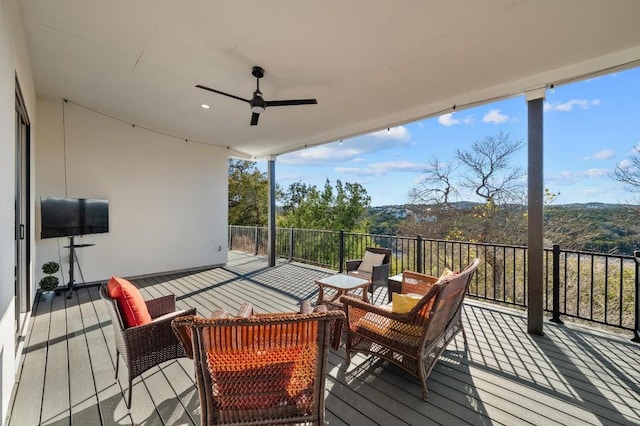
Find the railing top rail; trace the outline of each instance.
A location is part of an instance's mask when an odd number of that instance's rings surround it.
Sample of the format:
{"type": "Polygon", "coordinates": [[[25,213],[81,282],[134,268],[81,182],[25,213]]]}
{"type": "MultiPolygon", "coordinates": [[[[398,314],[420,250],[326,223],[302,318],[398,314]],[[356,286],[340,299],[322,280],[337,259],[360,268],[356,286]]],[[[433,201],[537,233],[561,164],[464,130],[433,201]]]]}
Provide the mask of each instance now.
{"type": "MultiPolygon", "coordinates": [[[[579,255],[594,256],[612,258],[617,259],[630,260],[634,260],[634,256],[632,255],[616,254],[596,252],[584,251],[564,249],[560,249],[560,253],[579,255]]],[[[545,251],[552,251],[552,248],[544,248],[545,251]]]]}

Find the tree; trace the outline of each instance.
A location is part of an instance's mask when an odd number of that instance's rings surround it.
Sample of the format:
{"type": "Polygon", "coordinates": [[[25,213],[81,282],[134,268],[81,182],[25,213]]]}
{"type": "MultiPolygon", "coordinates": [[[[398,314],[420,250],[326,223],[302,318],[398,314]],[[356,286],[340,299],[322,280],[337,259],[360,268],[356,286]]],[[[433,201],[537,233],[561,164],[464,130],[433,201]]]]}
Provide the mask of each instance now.
{"type": "Polygon", "coordinates": [[[338,179],[334,190],[328,178],[321,192],[316,186],[309,185],[299,182],[291,184],[286,192],[281,195],[282,205],[282,215],[278,218],[279,226],[291,226],[298,228],[328,230],[339,230],[352,231],[361,226],[366,210],[370,203],[370,198],[363,187],[357,183],[343,183],[338,179]]]}
{"type": "Polygon", "coordinates": [[[456,149],[454,162],[441,162],[436,156],[429,162],[417,187],[413,188],[410,193],[413,203],[428,205],[422,208],[421,216],[429,220],[417,220],[418,224],[411,227],[417,230],[423,228],[426,236],[433,238],[452,239],[483,242],[495,242],[519,244],[524,241],[526,227],[524,209],[525,192],[522,178],[526,175],[523,168],[510,164],[511,157],[524,146],[523,142],[511,140],[509,134],[500,132],[497,136],[490,136],[475,142],[466,150],[456,149]],[[451,201],[452,195],[461,194],[459,189],[465,188],[484,201],[470,210],[465,206],[458,208],[451,201]]]}
{"type": "Polygon", "coordinates": [[[414,203],[418,202],[437,205],[442,204],[446,205],[450,203],[450,198],[458,193],[452,181],[451,175],[455,168],[451,163],[444,163],[440,162],[437,156],[433,156],[422,173],[422,177],[417,186],[410,191],[409,197],[414,203]]]}
{"type": "Polygon", "coordinates": [[[470,150],[456,150],[455,157],[462,165],[464,171],[461,175],[461,185],[471,190],[478,196],[488,203],[494,204],[498,202],[507,203],[520,201],[523,190],[522,178],[526,175],[526,171],[521,167],[515,166],[509,163],[512,156],[524,146],[523,141],[512,141],[507,133],[500,132],[496,137],[488,136],[484,140],[474,142],[470,150]]]}
{"type": "Polygon", "coordinates": [[[262,173],[257,167],[255,162],[235,159],[229,159],[228,164],[228,187],[229,223],[236,225],[259,225],[263,226],[267,224],[268,196],[268,179],[266,173],[262,173]]]}
{"type": "MultiPolygon", "coordinates": [[[[430,214],[425,222],[416,224],[415,229],[422,229],[426,237],[481,242],[495,242],[510,244],[522,244],[526,237],[526,227],[525,194],[522,179],[526,174],[523,168],[510,163],[511,157],[524,146],[523,141],[513,141],[507,133],[500,132],[497,136],[489,136],[472,144],[470,148],[464,150],[458,149],[455,153],[455,165],[440,163],[436,157],[428,163],[424,178],[417,188],[412,189],[413,201],[426,203],[430,214]],[[450,202],[449,198],[451,194],[459,193],[458,187],[466,189],[480,198],[484,202],[470,209],[456,209],[450,202]]],[[[485,253],[480,254],[491,268],[494,278],[493,297],[501,297],[500,277],[505,273],[505,260],[500,252],[493,250],[485,250],[483,245],[477,249],[485,253]]]]}
{"type": "Polygon", "coordinates": [[[636,147],[634,147],[634,152],[630,155],[628,160],[617,164],[614,172],[612,178],[626,185],[631,192],[640,192],[640,150],[636,147]]]}

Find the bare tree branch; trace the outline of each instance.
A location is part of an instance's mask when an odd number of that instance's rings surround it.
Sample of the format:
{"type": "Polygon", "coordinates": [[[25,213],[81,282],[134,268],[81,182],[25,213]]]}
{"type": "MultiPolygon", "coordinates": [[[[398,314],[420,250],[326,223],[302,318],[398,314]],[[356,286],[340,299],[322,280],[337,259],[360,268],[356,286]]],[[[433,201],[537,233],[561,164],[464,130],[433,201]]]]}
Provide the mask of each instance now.
{"type": "Polygon", "coordinates": [[[450,163],[441,163],[436,155],[427,164],[426,168],[424,169],[422,178],[415,188],[411,189],[409,196],[413,203],[434,204],[448,204],[453,196],[458,193],[452,182],[451,175],[456,168],[450,163]]]}
{"type": "Polygon", "coordinates": [[[630,164],[626,164],[618,163],[614,172],[612,178],[626,185],[631,192],[640,192],[640,151],[634,147],[635,153],[629,156],[630,164]]]}
{"type": "Polygon", "coordinates": [[[510,140],[508,133],[501,132],[496,136],[489,136],[482,140],[473,143],[470,150],[456,150],[455,156],[468,171],[460,176],[460,185],[469,189],[487,202],[493,203],[498,202],[509,202],[519,193],[522,188],[521,178],[527,175],[522,167],[509,165],[509,160],[512,155],[523,147],[523,142],[510,140]]]}

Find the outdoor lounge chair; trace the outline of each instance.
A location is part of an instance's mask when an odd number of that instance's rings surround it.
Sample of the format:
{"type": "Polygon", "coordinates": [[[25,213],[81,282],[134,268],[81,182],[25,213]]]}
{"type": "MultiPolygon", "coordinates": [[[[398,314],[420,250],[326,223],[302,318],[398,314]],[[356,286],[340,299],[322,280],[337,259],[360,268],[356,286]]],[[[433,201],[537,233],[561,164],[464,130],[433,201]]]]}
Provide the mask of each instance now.
{"type": "Polygon", "coordinates": [[[129,394],[125,403],[127,408],[131,408],[132,392],[132,380],[153,367],[166,361],[186,356],[183,348],[171,328],[171,321],[178,316],[197,313],[195,309],[175,311],[175,295],[169,295],[144,301],[151,318],[150,324],[127,327],[125,318],[115,299],[108,296],[107,286],[100,286],[100,295],[105,301],[110,315],[114,331],[116,347],[116,379],[118,378],[119,358],[121,354],[128,371],[128,382],[129,394]]]}
{"type": "Polygon", "coordinates": [[[173,327],[194,363],[200,400],[202,425],[238,424],[253,425],[309,423],[324,424],[324,399],[329,341],[334,321],[343,322],[344,311],[327,311],[325,306],[317,307],[315,312],[311,312],[307,303],[305,313],[280,313],[231,316],[219,310],[213,312],[211,319],[197,316],[186,316],[173,320],[173,327]]]}
{"type": "Polygon", "coordinates": [[[346,271],[348,275],[365,279],[372,281],[369,290],[372,294],[378,286],[387,286],[387,282],[389,275],[391,257],[392,253],[390,249],[374,247],[367,247],[363,258],[355,260],[346,260],[346,271]]]}
{"type": "Polygon", "coordinates": [[[422,399],[428,400],[426,381],[434,365],[451,340],[462,330],[465,348],[467,343],[461,316],[463,300],[472,277],[480,262],[476,258],[467,268],[458,274],[451,274],[441,279],[408,271],[403,273],[402,294],[417,293],[414,306],[404,313],[393,312],[391,307],[373,305],[351,296],[340,297],[348,319],[346,350],[346,359],[348,363],[352,352],[359,352],[371,354],[395,364],[419,379],[422,386],[422,399]]]}

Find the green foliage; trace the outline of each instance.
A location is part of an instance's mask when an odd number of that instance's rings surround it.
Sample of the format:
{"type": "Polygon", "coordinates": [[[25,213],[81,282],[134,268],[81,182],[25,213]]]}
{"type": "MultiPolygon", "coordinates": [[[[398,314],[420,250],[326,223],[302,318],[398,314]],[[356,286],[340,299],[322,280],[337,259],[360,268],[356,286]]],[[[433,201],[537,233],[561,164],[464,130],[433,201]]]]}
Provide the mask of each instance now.
{"type": "Polygon", "coordinates": [[[41,289],[45,291],[49,291],[53,290],[58,286],[59,280],[58,278],[52,275],[47,275],[40,280],[39,284],[41,289]]]}
{"type": "Polygon", "coordinates": [[[42,271],[46,274],[48,274],[48,275],[57,273],[59,270],[59,265],[58,263],[54,261],[49,261],[51,262],[44,263],[42,267],[42,271]]]}
{"type": "Polygon", "coordinates": [[[52,275],[59,271],[59,263],[52,261],[42,264],[42,271],[47,275],[40,280],[39,285],[42,290],[46,291],[50,291],[55,289],[58,285],[59,281],[58,277],[52,275]]]}
{"type": "Polygon", "coordinates": [[[281,194],[282,206],[282,213],[277,220],[279,226],[306,229],[355,231],[353,230],[367,230],[363,221],[366,210],[370,203],[370,198],[363,187],[357,183],[343,183],[337,179],[335,189],[327,178],[323,189],[319,190],[315,185],[308,185],[301,182],[297,182],[290,185],[287,191],[281,194]]]}
{"type": "Polygon", "coordinates": [[[261,225],[263,226],[267,224],[268,198],[268,179],[266,173],[262,173],[257,167],[255,162],[243,160],[229,159],[228,164],[228,187],[229,223],[236,225],[261,225]]]}

